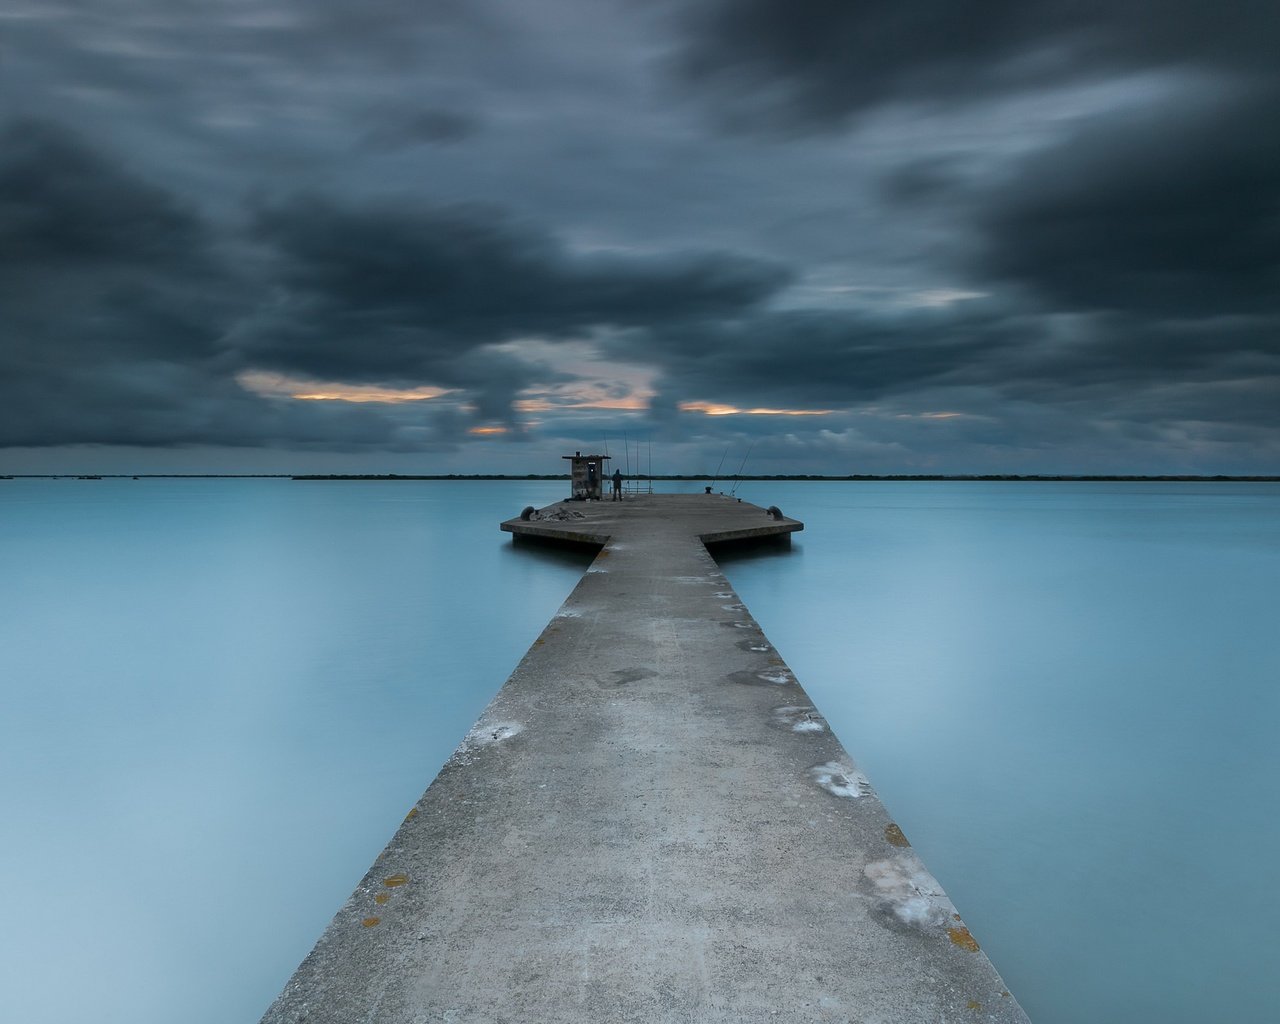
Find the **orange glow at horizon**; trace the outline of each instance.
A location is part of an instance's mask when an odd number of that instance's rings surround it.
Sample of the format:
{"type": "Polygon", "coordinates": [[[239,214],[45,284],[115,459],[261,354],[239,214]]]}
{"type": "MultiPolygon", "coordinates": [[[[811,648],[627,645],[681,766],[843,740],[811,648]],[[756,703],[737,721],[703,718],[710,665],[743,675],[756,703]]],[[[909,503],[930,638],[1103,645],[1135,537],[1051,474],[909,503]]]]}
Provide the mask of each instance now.
{"type": "Polygon", "coordinates": [[[680,411],[697,412],[710,416],[743,415],[786,416],[823,416],[832,414],[835,410],[827,409],[789,409],[758,407],[754,408],[741,408],[730,405],[703,401],[688,401],[679,403],[680,411]]]}
{"type": "Polygon", "coordinates": [[[569,409],[595,409],[637,411],[643,411],[649,408],[647,394],[634,394],[619,398],[605,398],[558,402],[543,398],[532,398],[518,399],[512,404],[515,410],[521,412],[544,412],[569,409]]]}
{"type": "Polygon", "coordinates": [[[432,400],[451,393],[453,389],[430,386],[411,388],[387,388],[374,385],[355,385],[336,382],[322,382],[292,378],[283,375],[258,371],[245,371],[237,376],[238,383],[248,390],[266,397],[284,397],[305,401],[334,401],[354,403],[373,403],[396,404],[432,400]]]}
{"type": "Polygon", "coordinates": [[[314,401],[339,401],[355,403],[367,403],[371,402],[396,404],[434,399],[448,392],[444,389],[422,388],[402,391],[381,389],[348,387],[343,386],[325,391],[292,393],[288,396],[296,400],[314,401]]]}
{"type": "Polygon", "coordinates": [[[478,426],[469,428],[467,432],[472,435],[483,436],[500,435],[508,432],[508,428],[501,426],[478,426]]]}

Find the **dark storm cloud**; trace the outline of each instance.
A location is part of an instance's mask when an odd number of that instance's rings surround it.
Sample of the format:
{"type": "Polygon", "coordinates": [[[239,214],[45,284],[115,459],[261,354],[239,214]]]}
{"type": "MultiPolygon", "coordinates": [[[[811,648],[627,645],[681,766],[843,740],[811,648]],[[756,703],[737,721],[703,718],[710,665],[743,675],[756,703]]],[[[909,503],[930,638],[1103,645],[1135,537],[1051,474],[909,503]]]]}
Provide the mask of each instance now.
{"type": "Polygon", "coordinates": [[[346,204],[311,196],[256,209],[247,239],[226,225],[218,232],[194,209],[58,126],[25,122],[6,129],[0,163],[0,238],[4,259],[6,397],[0,437],[7,444],[333,444],[395,447],[407,428],[434,423],[435,433],[465,429],[459,418],[423,409],[277,399],[250,393],[236,381],[243,370],[279,370],[304,379],[456,388],[481,420],[515,423],[511,402],[529,384],[563,381],[565,374],[496,345],[517,337],[569,338],[604,327],[653,327],[744,314],[785,286],[789,274],[777,265],[723,254],[628,255],[609,252],[573,253],[550,234],[489,207],[346,204]]]}
{"type": "Polygon", "coordinates": [[[1106,446],[1122,435],[1136,445],[1145,435],[1168,443],[1176,434],[1228,436],[1232,424],[1270,437],[1280,393],[1280,334],[1276,320],[1251,316],[1159,321],[1121,313],[1053,315],[1027,304],[1013,306],[991,301],[967,301],[946,308],[893,314],[860,312],[773,312],[735,324],[688,326],[654,342],[647,352],[662,368],[653,405],[655,419],[679,424],[678,431],[733,431],[745,437],[780,433],[818,445],[833,431],[854,427],[862,439],[905,445],[895,457],[909,460],[928,447],[937,453],[959,444],[986,450],[1052,451],[1069,444],[1081,453],[1092,443],[1106,446]],[[696,412],[680,414],[680,404],[692,402],[728,405],[743,409],[831,410],[828,415],[803,418],[743,415],[710,420],[696,412]]]}
{"type": "Polygon", "coordinates": [[[1227,422],[1239,417],[1243,411],[1230,396],[1246,381],[1272,394],[1272,405],[1280,395],[1280,347],[1277,343],[1277,321],[1265,318],[1215,318],[1172,321],[1144,319],[1119,313],[1061,317],[1029,315],[1024,320],[1027,332],[1011,347],[970,376],[1000,399],[982,412],[999,416],[1002,403],[1073,410],[1083,421],[1098,418],[1150,421],[1159,409],[1161,417],[1227,422]]]}
{"type": "Polygon", "coordinates": [[[242,363],[224,339],[230,326],[265,295],[251,277],[233,272],[204,219],[170,193],[85,145],[74,133],[58,126],[27,121],[0,130],[0,439],[0,445],[44,446],[81,443],[135,445],[317,443],[329,446],[395,446],[404,432],[421,426],[373,409],[268,401],[244,391],[233,378],[242,363]]]}
{"type": "MultiPolygon", "coordinates": [[[[995,133],[985,153],[958,148],[904,154],[879,195],[915,223],[941,225],[934,257],[958,284],[993,297],[982,305],[954,304],[934,318],[887,319],[880,313],[822,315],[820,337],[771,325],[796,361],[773,368],[797,404],[805,402],[804,374],[830,373],[809,386],[810,406],[884,400],[907,403],[926,392],[975,416],[959,423],[1006,429],[1027,442],[1072,424],[1075,438],[1089,436],[1091,423],[1108,423],[1107,433],[1170,439],[1169,423],[1195,423],[1204,434],[1235,421],[1237,400],[1254,410],[1280,399],[1280,144],[1271,126],[1280,115],[1280,37],[1271,5],[1184,3],[1155,9],[1140,3],[853,4],[750,0],[702,4],[684,23],[689,32],[677,66],[685,82],[706,95],[733,128],[752,132],[841,131],[856,122],[865,141],[875,137],[862,116],[907,105],[948,109],[967,124],[1000,123],[1018,97],[1040,96],[1044,123],[1020,122],[1021,135],[995,133]],[[1053,89],[1092,89],[1087,98],[1047,102],[1053,89]],[[1149,86],[1125,85],[1126,76],[1153,73],[1149,86]]],[[[742,345],[724,355],[723,400],[765,394],[767,346],[753,344],[754,323],[742,345]]],[[[666,388],[711,384],[688,359],[664,378],[666,388]]]]}
{"type": "Polygon", "coordinates": [[[1084,125],[1067,139],[1018,164],[990,199],[977,225],[986,248],[976,269],[989,277],[1026,284],[1057,309],[1114,309],[1161,315],[1213,315],[1280,312],[1280,133],[1274,129],[1280,114],[1280,90],[1257,95],[1185,99],[1154,111],[1103,118],[1084,125]]]}
{"type": "Polygon", "coordinates": [[[998,181],[973,187],[930,168],[924,176],[929,187],[896,189],[898,202],[931,204],[951,213],[971,234],[969,257],[959,269],[974,286],[999,293],[1017,289],[1030,318],[1039,320],[1041,343],[1021,345],[996,366],[1002,399],[1075,410],[1081,421],[1127,422],[1126,436],[1169,439],[1162,424],[1194,422],[1196,435],[1224,437],[1233,422],[1264,430],[1269,417],[1257,413],[1280,402],[1280,144],[1269,127],[1280,110],[1279,91],[1228,88],[1181,94],[1132,110],[1081,119],[1059,142],[1006,165],[998,181]]]}
{"type": "Polygon", "coordinates": [[[203,444],[425,451],[499,422],[514,436],[559,438],[646,415],[619,408],[656,385],[653,420],[691,437],[743,434],[785,459],[790,445],[916,464],[957,451],[1018,451],[1030,470],[1043,451],[1104,449],[1115,438],[1158,452],[1196,450],[1197,437],[1265,452],[1280,446],[1265,414],[1277,384],[1277,194],[1275,17],[1271,4],[1050,2],[968,5],[705,0],[692,4],[374,0],[234,0],[214,5],[135,0],[108,10],[87,0],[41,0],[8,19],[0,91],[31,119],[10,128],[0,150],[0,443],[203,444]],[[453,389],[443,399],[399,404],[293,400],[292,392],[357,386],[453,389]],[[679,414],[688,401],[834,412],[814,417],[679,414]],[[753,130],[719,133],[691,98],[753,130]]]}
{"type": "Polygon", "coordinates": [[[664,372],[660,385],[669,406],[676,400],[726,402],[743,406],[781,406],[801,408],[842,408],[920,387],[967,383],[988,378],[1011,350],[1030,342],[1025,333],[1035,322],[1021,322],[1003,310],[970,304],[967,309],[876,314],[842,311],[775,311],[737,322],[693,325],[662,332],[646,348],[646,354],[660,363],[664,372]]]}
{"type": "MultiPolygon", "coordinates": [[[[157,381],[173,379],[162,370],[217,359],[220,323],[227,315],[220,289],[230,286],[214,258],[210,237],[199,217],[169,194],[84,146],[72,133],[53,125],[19,122],[0,132],[0,304],[2,308],[5,372],[0,379],[5,396],[0,413],[10,428],[26,434],[62,413],[69,422],[97,417],[102,404],[146,410],[164,389],[157,381]]],[[[76,428],[53,430],[60,441],[76,428]]]]}
{"type": "Polygon", "coordinates": [[[1153,5],[1142,0],[995,0],[970,4],[931,0],[903,3],[898,0],[706,0],[682,18],[688,35],[677,66],[687,84],[711,90],[743,127],[772,126],[834,122],[882,104],[904,100],[954,101],[1138,69],[1184,69],[1193,65],[1228,75],[1275,75],[1280,50],[1271,0],[1244,0],[1226,5],[1206,0],[1183,0],[1175,4],[1153,5]]]}
{"type": "Polygon", "coordinates": [[[489,207],[349,206],[313,196],[259,211],[255,234],[276,254],[275,277],[284,288],[283,317],[252,333],[245,342],[247,357],[261,365],[320,376],[385,383],[427,379],[446,384],[459,383],[454,361],[468,350],[521,337],[566,338],[600,327],[656,326],[691,319],[720,318],[748,312],[787,284],[788,272],[776,265],[725,254],[646,256],[570,252],[551,235],[489,207]]]}
{"type": "Polygon", "coordinates": [[[483,0],[434,0],[428,5],[407,0],[366,0],[357,6],[340,0],[225,0],[216,4],[130,0],[108,10],[93,0],[44,0],[11,19],[15,38],[28,43],[43,39],[57,42],[59,50],[75,49],[87,70],[98,74],[108,67],[145,73],[163,70],[165,62],[176,57],[216,57],[219,52],[235,55],[259,55],[270,60],[314,65],[377,62],[421,56],[423,45],[442,48],[461,37],[487,39],[500,29],[487,13],[489,5],[483,0]]]}
{"type": "Polygon", "coordinates": [[[453,43],[493,40],[502,33],[501,24],[490,16],[488,0],[433,0],[428,5],[412,0],[370,0],[356,4],[340,0],[278,0],[264,7],[253,0],[241,0],[238,28],[259,38],[265,51],[273,55],[288,54],[304,63],[320,57],[341,64],[357,61],[388,62],[410,62],[422,59],[424,50],[439,51],[453,43]]]}
{"type": "Polygon", "coordinates": [[[362,142],[376,150],[390,150],[419,145],[449,145],[459,143],[473,135],[480,127],[479,119],[453,110],[432,108],[412,111],[398,116],[383,117],[382,122],[363,135],[362,142]]]}
{"type": "Polygon", "coordinates": [[[23,267],[42,270],[52,267],[71,267],[108,262],[115,266],[151,267],[179,262],[187,266],[207,246],[207,236],[197,217],[165,191],[140,181],[79,143],[72,134],[55,126],[34,121],[21,121],[0,130],[0,198],[0,259],[12,270],[23,267]]]}
{"type": "Polygon", "coordinates": [[[888,201],[905,206],[935,202],[946,203],[955,193],[968,187],[964,176],[954,162],[940,157],[928,157],[921,159],[912,159],[895,168],[885,176],[880,184],[882,193],[888,201]]]}

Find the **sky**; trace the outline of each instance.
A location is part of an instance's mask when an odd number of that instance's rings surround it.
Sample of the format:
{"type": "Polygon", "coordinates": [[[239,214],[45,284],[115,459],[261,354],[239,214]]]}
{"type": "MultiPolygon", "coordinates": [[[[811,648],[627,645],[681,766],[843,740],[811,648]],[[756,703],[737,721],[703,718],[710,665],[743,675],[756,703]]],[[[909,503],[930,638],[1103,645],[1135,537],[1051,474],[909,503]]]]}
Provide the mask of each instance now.
{"type": "Polygon", "coordinates": [[[560,454],[640,443],[655,472],[704,473],[723,465],[758,473],[1280,473],[1280,16],[1273,1],[913,0],[10,0],[0,11],[0,472],[561,472],[560,454]]]}

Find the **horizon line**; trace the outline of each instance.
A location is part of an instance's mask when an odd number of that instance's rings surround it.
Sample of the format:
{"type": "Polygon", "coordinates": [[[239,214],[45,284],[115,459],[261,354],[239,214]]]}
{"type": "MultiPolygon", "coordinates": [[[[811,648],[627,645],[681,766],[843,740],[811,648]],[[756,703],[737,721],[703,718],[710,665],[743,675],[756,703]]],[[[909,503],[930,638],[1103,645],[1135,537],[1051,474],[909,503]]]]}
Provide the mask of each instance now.
{"type": "MultiPolygon", "coordinates": [[[[1067,482],[1280,482],[1280,475],[1258,474],[1125,474],[1002,474],[982,473],[960,474],[921,473],[873,474],[736,474],[730,477],[701,472],[697,474],[631,474],[625,479],[657,481],[721,481],[904,482],[916,481],[1067,482]]],[[[570,479],[569,474],[499,474],[495,473],[441,474],[368,473],[364,474],[224,473],[76,473],[0,473],[0,480],[33,479],[66,479],[81,480],[126,479],[281,479],[300,481],[437,481],[464,480],[561,481],[570,479]]]]}

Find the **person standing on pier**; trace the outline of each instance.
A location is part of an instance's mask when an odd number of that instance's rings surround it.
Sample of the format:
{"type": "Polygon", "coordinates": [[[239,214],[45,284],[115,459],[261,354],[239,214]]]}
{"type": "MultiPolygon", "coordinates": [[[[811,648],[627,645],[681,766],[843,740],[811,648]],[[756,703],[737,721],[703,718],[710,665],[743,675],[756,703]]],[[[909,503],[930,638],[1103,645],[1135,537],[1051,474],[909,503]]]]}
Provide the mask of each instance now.
{"type": "Polygon", "coordinates": [[[617,501],[621,499],[622,483],[622,475],[619,469],[615,469],[612,479],[613,487],[613,500],[617,501]]]}

